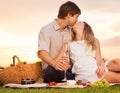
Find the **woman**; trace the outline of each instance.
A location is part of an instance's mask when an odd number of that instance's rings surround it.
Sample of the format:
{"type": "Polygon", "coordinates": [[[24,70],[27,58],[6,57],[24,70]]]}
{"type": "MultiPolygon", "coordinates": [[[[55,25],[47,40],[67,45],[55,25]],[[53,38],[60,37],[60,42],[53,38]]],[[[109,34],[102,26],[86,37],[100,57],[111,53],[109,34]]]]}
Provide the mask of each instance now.
{"type": "Polygon", "coordinates": [[[91,82],[93,82],[99,79],[100,79],[106,74],[104,62],[102,59],[100,51],[99,40],[95,38],[94,34],[91,27],[85,22],[81,22],[77,23],[77,24],[73,26],[73,30],[74,34],[73,41],[69,46],[70,46],[70,57],[72,61],[73,65],[72,71],[75,75],[75,79],[78,80],[85,79],[91,82]]]}
{"type": "MultiPolygon", "coordinates": [[[[64,52],[67,51],[66,48],[67,45],[68,47],[69,53],[71,61],[73,64],[72,71],[75,75],[76,82],[78,80],[86,79],[87,81],[94,82],[94,81],[103,79],[103,78],[109,81],[110,82],[120,82],[119,76],[120,78],[120,73],[117,71],[120,71],[118,68],[115,72],[111,67],[110,67],[112,63],[116,62],[116,59],[115,59],[110,62],[110,66],[108,63],[107,68],[105,65],[101,55],[99,40],[96,38],[95,37],[91,27],[85,22],[78,22],[80,23],[76,23],[73,27],[73,33],[74,33],[73,37],[73,41],[68,44],[68,43],[65,44],[61,50],[60,54],[56,57],[56,60],[63,56],[64,52]],[[109,71],[107,69],[108,67],[109,71]]],[[[120,61],[120,59],[118,59],[117,62],[120,61]]]]}

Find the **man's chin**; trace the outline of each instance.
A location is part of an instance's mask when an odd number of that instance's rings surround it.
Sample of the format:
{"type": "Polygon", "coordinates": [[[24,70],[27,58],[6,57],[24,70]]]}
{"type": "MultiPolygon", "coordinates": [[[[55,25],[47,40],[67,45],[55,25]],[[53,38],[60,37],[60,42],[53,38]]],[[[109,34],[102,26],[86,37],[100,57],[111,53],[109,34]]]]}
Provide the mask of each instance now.
{"type": "Polygon", "coordinates": [[[74,23],[69,26],[73,27],[76,23],[74,23]]]}
{"type": "Polygon", "coordinates": [[[72,24],[68,26],[72,27],[75,26],[73,25],[75,24],[72,24]]]}

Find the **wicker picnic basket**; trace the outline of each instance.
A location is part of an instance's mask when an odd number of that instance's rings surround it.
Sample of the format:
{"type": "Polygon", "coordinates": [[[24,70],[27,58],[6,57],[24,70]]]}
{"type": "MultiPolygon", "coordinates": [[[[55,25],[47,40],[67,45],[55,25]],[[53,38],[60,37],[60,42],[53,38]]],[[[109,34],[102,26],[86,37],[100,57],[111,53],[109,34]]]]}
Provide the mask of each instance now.
{"type": "Polygon", "coordinates": [[[19,57],[15,55],[14,57],[13,55],[13,66],[6,67],[5,69],[1,70],[0,71],[0,85],[10,83],[15,83],[20,84],[22,79],[29,79],[27,78],[31,79],[34,79],[36,81],[41,77],[42,77],[41,63],[39,62],[34,63],[30,64],[25,63],[20,61],[19,57]],[[19,60],[18,61],[18,62],[15,66],[15,59],[19,60]]]}

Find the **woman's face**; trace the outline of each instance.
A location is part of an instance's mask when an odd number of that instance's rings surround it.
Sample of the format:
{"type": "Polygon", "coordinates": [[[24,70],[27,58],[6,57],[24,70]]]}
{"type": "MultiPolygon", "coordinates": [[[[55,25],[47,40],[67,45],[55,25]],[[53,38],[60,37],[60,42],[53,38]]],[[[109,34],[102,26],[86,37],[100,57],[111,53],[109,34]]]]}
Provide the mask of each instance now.
{"type": "Polygon", "coordinates": [[[80,22],[76,23],[73,27],[73,32],[77,33],[78,32],[83,32],[84,28],[84,22],[80,22]]]}

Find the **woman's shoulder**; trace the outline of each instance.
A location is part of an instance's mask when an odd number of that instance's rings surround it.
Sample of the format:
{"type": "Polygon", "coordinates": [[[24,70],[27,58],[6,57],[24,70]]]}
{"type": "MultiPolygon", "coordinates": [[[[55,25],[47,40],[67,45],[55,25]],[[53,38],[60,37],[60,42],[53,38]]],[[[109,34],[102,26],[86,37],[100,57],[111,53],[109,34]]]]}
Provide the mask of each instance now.
{"type": "Polygon", "coordinates": [[[95,45],[98,46],[100,45],[99,40],[100,39],[95,38],[95,45]]]}
{"type": "Polygon", "coordinates": [[[95,43],[98,43],[99,41],[99,39],[97,38],[95,38],[95,43]]]}

